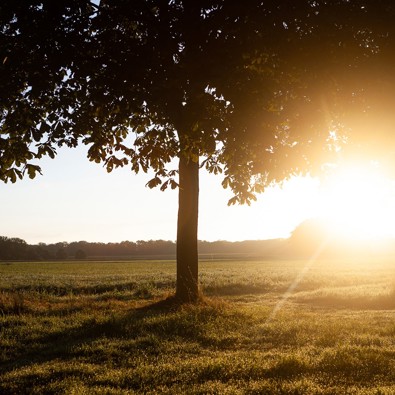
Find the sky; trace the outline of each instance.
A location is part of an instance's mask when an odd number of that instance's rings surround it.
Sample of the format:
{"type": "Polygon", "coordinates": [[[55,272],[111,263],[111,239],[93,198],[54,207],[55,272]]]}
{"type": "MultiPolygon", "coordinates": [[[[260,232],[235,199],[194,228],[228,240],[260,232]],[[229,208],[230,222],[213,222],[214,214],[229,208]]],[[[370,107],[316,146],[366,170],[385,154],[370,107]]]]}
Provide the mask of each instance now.
{"type": "MultiPolygon", "coordinates": [[[[64,148],[60,149],[55,159],[46,158],[40,161],[43,173],[32,180],[27,177],[15,183],[0,183],[0,236],[18,237],[31,244],[80,241],[101,242],[113,242],[145,240],[176,240],[177,209],[178,197],[177,190],[167,190],[163,193],[158,189],[150,189],[144,186],[151,177],[147,174],[135,174],[128,168],[117,169],[108,174],[101,164],[91,163],[86,157],[86,147],[82,146],[74,149],[64,148]]],[[[230,190],[224,190],[221,185],[222,176],[213,176],[202,169],[200,179],[199,239],[210,241],[223,240],[234,241],[279,238],[287,238],[297,225],[315,213],[318,192],[317,181],[310,178],[294,179],[282,187],[270,188],[249,206],[227,206],[227,201],[232,195],[230,190]]]]}

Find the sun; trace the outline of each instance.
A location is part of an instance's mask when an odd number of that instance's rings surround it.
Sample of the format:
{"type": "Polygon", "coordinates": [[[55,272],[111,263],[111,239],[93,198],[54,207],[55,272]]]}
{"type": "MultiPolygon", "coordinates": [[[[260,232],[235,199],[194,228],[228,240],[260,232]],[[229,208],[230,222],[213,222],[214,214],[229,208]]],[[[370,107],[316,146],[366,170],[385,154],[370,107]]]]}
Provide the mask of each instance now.
{"type": "Polygon", "coordinates": [[[323,182],[321,190],[322,195],[319,214],[333,234],[344,240],[360,241],[369,240],[378,240],[395,236],[395,184],[384,173],[378,164],[369,162],[365,164],[361,163],[352,163],[339,167],[323,182]]]}

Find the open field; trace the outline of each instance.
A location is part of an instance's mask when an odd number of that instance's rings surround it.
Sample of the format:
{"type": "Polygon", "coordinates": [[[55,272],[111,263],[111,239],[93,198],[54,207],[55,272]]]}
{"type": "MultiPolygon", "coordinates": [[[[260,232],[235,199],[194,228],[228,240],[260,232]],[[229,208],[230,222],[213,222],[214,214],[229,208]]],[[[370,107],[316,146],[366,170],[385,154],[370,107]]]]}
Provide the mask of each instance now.
{"type": "Polygon", "coordinates": [[[165,302],[175,287],[175,265],[174,261],[52,262],[40,263],[0,262],[0,394],[131,394],[135,393],[241,394],[395,394],[395,257],[377,261],[374,257],[358,262],[347,260],[292,261],[214,260],[201,262],[201,284],[206,297],[200,305],[175,307],[165,302]]]}

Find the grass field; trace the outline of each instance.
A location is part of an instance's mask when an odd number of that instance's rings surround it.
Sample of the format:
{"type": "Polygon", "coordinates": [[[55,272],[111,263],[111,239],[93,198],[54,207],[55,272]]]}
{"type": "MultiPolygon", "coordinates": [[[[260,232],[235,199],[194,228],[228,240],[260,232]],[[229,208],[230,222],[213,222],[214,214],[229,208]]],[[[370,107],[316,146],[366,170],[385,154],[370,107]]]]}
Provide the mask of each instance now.
{"type": "Polygon", "coordinates": [[[395,394],[395,258],[377,261],[373,257],[362,261],[339,260],[299,261],[243,261],[221,260],[203,261],[200,265],[202,290],[206,296],[199,305],[175,307],[165,302],[175,288],[175,265],[174,261],[52,262],[44,263],[0,262],[0,394],[178,394],[395,394]]]}

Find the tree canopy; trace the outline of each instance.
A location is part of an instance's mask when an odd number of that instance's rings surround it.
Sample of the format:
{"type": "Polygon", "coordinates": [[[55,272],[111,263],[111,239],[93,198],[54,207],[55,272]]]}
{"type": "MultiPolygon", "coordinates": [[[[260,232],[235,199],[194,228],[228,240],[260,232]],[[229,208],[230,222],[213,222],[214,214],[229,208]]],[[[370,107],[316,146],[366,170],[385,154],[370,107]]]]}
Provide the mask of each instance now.
{"type": "Polygon", "coordinates": [[[251,0],[246,4],[214,0],[201,2],[165,1],[103,1],[97,6],[86,0],[70,1],[18,1],[1,6],[2,46],[2,102],[1,179],[15,181],[25,170],[32,178],[39,169],[32,161],[45,155],[54,156],[58,145],[76,146],[80,141],[90,146],[89,159],[104,162],[109,172],[116,166],[130,165],[134,171],[153,169],[157,174],[148,186],[176,187],[175,172],[166,168],[172,158],[179,156],[181,143],[183,152],[191,157],[203,156],[205,167],[212,172],[224,171],[224,185],[232,188],[239,202],[249,201],[254,191],[254,175],[264,173],[266,178],[258,177],[258,187],[305,169],[308,162],[303,150],[325,150],[329,130],[335,128],[333,106],[344,91],[342,77],[349,77],[355,66],[347,64],[351,51],[359,50],[362,42],[373,38],[358,26],[345,26],[347,16],[337,24],[339,15],[365,14],[362,1],[354,5],[344,1],[324,2],[300,2],[278,1],[267,3],[251,0]]]}
{"type": "MultiPolygon", "coordinates": [[[[178,235],[178,258],[185,277],[190,277],[185,287],[194,289],[192,300],[197,294],[197,252],[198,170],[203,166],[210,172],[223,173],[222,186],[231,188],[235,195],[229,203],[248,203],[271,182],[278,182],[294,174],[315,169],[338,153],[350,128],[360,123],[360,115],[368,116],[386,110],[392,102],[393,26],[394,6],[388,1],[309,0],[293,2],[287,0],[234,2],[222,0],[187,1],[183,0],[103,0],[97,3],[86,0],[32,1],[15,0],[0,6],[1,69],[0,179],[15,181],[26,173],[33,178],[40,169],[35,160],[47,155],[54,157],[58,146],[74,147],[81,143],[89,146],[88,159],[103,163],[109,172],[120,166],[130,166],[134,172],[152,170],[155,174],[148,187],[180,188],[178,235]],[[174,167],[174,157],[180,160],[178,169],[174,167]]],[[[370,142],[371,129],[366,130],[370,142]]]]}

